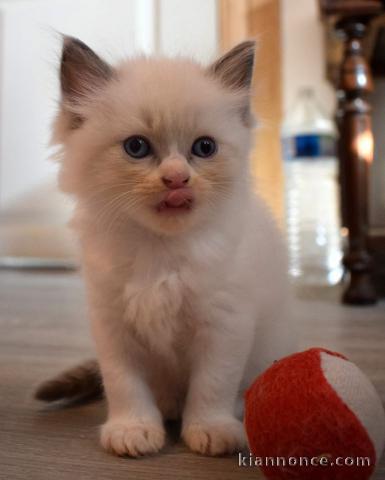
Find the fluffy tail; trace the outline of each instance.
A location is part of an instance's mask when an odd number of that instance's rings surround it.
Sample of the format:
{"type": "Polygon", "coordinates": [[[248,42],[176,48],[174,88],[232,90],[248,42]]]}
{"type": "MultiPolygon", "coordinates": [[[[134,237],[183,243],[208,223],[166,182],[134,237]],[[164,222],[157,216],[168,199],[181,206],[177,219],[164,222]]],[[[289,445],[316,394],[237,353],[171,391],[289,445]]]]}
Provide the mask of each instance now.
{"type": "Polygon", "coordinates": [[[88,360],[82,364],[67,370],[55,377],[41,384],[35,392],[35,398],[42,401],[49,402],[60,400],[67,400],[76,398],[93,397],[100,397],[103,393],[103,389],[102,378],[97,360],[88,360]]]}

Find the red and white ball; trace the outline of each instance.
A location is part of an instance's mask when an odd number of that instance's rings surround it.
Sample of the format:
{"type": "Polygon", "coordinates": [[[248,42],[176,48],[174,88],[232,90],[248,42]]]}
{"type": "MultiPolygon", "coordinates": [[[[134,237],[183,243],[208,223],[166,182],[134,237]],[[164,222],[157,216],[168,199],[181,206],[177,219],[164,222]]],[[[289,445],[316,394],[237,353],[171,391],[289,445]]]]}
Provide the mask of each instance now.
{"type": "Polygon", "coordinates": [[[322,349],[315,348],[304,352],[292,355],[274,363],[267,371],[257,378],[246,394],[245,405],[245,424],[251,452],[259,461],[264,475],[270,480],[366,480],[370,478],[379,460],[384,446],[385,432],[385,414],[380,398],[370,381],[358,367],[341,355],[322,349]],[[273,458],[280,458],[280,465],[272,465],[273,458]]]}

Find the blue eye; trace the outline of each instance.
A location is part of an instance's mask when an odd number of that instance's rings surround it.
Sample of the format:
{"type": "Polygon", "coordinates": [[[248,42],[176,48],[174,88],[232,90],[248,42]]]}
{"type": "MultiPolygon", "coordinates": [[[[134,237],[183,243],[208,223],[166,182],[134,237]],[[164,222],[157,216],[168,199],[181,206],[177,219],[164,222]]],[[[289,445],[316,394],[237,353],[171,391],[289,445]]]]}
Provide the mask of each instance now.
{"type": "Polygon", "coordinates": [[[197,156],[199,157],[206,158],[211,156],[216,153],[217,149],[217,146],[215,142],[212,138],[208,137],[199,137],[199,138],[195,140],[192,146],[191,150],[192,154],[197,156]]]}
{"type": "Polygon", "coordinates": [[[134,158],[139,159],[143,158],[147,156],[152,152],[150,144],[146,138],[139,136],[133,136],[128,138],[123,142],[123,146],[126,153],[130,156],[134,158]]]}

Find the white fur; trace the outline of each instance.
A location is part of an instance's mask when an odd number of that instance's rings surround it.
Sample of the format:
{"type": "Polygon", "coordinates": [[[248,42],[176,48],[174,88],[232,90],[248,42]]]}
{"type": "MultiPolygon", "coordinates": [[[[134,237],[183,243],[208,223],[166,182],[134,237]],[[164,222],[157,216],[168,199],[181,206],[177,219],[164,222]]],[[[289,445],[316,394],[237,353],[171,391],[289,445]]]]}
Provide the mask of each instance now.
{"type": "Polygon", "coordinates": [[[242,422],[235,417],[244,391],[259,372],[291,350],[285,251],[280,234],[269,212],[254,192],[249,171],[250,126],[242,120],[241,108],[246,96],[241,92],[227,90],[203,68],[189,61],[136,59],[126,62],[118,68],[116,77],[82,106],[76,107],[86,120],[80,128],[69,131],[64,127],[66,111],[60,114],[56,127],[56,140],[63,144],[61,178],[62,187],[76,196],[78,207],[73,223],[81,241],[91,320],[108,401],[108,420],[101,430],[104,447],[118,454],[140,455],[158,451],[164,444],[163,418],[183,417],[183,439],[195,451],[208,454],[222,454],[242,447],[245,440],[242,422]],[[141,113],[144,107],[152,119],[152,127],[163,132],[159,140],[160,164],[170,158],[189,170],[197,201],[193,211],[174,218],[162,218],[150,208],[149,201],[159,196],[159,164],[143,163],[143,183],[148,181],[152,188],[127,195],[125,189],[140,188],[131,183],[129,170],[142,168],[131,164],[121,146],[121,140],[144,129],[141,113]],[[218,159],[189,162],[188,151],[192,141],[200,135],[210,135],[218,141],[218,159]],[[217,162],[219,172],[208,171],[208,162],[217,162]],[[111,187],[115,196],[108,195],[111,187]]]}

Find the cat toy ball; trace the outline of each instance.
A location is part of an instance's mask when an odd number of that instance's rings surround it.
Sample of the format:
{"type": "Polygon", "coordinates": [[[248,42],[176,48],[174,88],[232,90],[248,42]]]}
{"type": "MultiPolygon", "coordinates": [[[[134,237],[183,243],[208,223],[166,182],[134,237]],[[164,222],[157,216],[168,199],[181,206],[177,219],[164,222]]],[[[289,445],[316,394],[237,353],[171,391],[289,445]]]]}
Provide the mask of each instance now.
{"type": "Polygon", "coordinates": [[[261,469],[266,478],[272,480],[368,480],[373,473],[383,450],[385,435],[385,413],[379,397],[369,379],[351,362],[341,355],[324,349],[314,348],[303,352],[295,354],[276,362],[256,380],[246,393],[245,404],[245,425],[253,460],[261,469]]]}

